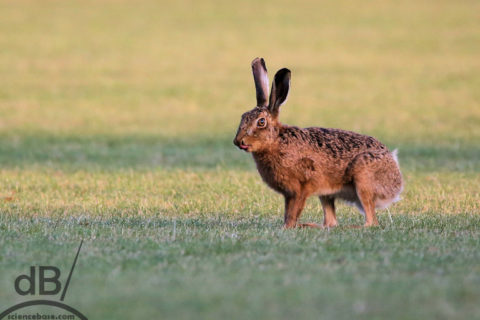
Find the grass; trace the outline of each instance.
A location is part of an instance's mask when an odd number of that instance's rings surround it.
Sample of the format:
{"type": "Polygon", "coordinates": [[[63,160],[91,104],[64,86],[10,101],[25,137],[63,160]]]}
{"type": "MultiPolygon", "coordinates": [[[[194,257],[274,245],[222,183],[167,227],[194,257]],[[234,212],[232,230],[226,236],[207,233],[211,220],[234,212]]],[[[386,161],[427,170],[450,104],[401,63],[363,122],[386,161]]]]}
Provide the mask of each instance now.
{"type": "MultiPolygon", "coordinates": [[[[92,319],[166,318],[171,319],[289,319],[295,317],[299,319],[469,319],[480,318],[480,257],[478,251],[480,239],[480,60],[479,2],[473,1],[372,1],[361,5],[347,1],[324,2],[248,1],[233,3],[214,1],[138,1],[41,1],[0,1],[0,292],[0,311],[31,298],[16,295],[12,281],[32,265],[55,265],[61,268],[64,282],[81,238],[85,242],[65,301],[92,319]],[[303,126],[340,127],[376,136],[391,148],[397,148],[406,184],[403,200],[390,208],[393,223],[385,211],[379,211],[380,229],[281,230],[283,200],[260,181],[251,157],[235,149],[232,142],[241,114],[254,105],[254,89],[248,64],[255,56],[265,56],[270,73],[285,66],[293,71],[291,95],[280,116],[283,122],[303,126]]],[[[338,216],[342,226],[362,223],[362,218],[354,209],[340,204],[338,216]]],[[[317,199],[309,199],[302,220],[321,222],[321,210],[317,199]]]]}

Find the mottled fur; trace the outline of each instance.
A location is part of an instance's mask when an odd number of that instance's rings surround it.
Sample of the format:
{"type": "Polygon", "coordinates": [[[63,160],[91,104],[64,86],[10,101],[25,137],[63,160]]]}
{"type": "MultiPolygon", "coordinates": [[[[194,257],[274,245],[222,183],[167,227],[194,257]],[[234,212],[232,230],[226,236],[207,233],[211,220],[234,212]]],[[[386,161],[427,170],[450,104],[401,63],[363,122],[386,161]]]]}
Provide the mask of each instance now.
{"type": "Polygon", "coordinates": [[[279,108],[286,101],[290,85],[290,70],[280,69],[275,76],[270,97],[267,102],[268,92],[268,78],[264,60],[257,58],[251,63],[256,87],[257,107],[243,114],[234,142],[240,148],[252,154],[262,179],[273,189],[285,196],[285,227],[295,227],[308,197],[312,195],[318,195],[324,211],[323,227],[332,227],[337,225],[335,213],[335,199],[341,199],[357,206],[365,216],[365,226],[378,225],[374,208],[382,208],[399,199],[399,195],[402,190],[402,179],[395,153],[390,152],[386,146],[372,137],[344,130],[313,127],[304,129],[282,124],[278,121],[279,108]]]}

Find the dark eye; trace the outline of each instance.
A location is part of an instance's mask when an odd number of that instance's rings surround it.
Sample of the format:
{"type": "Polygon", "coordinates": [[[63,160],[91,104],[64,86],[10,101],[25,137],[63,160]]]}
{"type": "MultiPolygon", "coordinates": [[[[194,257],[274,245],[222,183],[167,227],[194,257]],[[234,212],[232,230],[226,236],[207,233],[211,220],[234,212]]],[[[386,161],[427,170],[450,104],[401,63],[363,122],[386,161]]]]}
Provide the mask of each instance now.
{"type": "Polygon", "coordinates": [[[265,127],[266,123],[266,122],[265,118],[260,118],[257,122],[257,126],[260,127],[265,127]]]}

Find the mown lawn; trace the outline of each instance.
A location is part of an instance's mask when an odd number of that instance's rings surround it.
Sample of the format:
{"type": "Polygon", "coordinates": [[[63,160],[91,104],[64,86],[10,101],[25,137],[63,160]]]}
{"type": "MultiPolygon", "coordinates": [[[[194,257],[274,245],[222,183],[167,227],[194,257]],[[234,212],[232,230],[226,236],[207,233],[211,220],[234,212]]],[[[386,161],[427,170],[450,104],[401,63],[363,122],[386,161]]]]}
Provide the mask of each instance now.
{"type": "MultiPolygon", "coordinates": [[[[16,303],[44,296],[26,297],[16,294],[12,283],[32,265],[54,265],[61,268],[64,282],[80,241],[85,240],[65,301],[92,319],[361,319],[480,319],[480,58],[480,3],[476,1],[374,1],[358,3],[347,1],[241,1],[237,3],[216,1],[0,1],[0,312],[16,303]],[[381,228],[353,229],[343,227],[361,223],[362,217],[354,209],[340,204],[338,214],[341,227],[330,230],[282,230],[283,200],[261,182],[250,156],[236,149],[232,142],[241,114],[256,103],[249,62],[256,56],[264,56],[271,75],[282,66],[292,69],[292,91],[281,115],[283,122],[300,126],[338,127],[376,136],[392,149],[397,148],[406,184],[402,200],[387,211],[378,212],[381,228]]],[[[301,220],[321,222],[321,209],[317,199],[310,199],[301,220]]]]}

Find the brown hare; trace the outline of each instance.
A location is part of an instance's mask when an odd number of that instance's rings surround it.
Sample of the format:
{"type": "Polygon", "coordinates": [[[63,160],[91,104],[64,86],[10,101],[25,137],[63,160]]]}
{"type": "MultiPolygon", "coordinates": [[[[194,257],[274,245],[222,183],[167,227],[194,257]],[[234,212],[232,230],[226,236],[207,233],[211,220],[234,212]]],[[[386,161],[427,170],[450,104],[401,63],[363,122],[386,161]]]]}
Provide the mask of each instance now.
{"type": "MultiPolygon", "coordinates": [[[[243,115],[234,141],[235,145],[247,152],[251,152],[261,177],[270,187],[284,196],[285,200],[284,227],[289,228],[296,227],[307,198],[312,195],[318,195],[324,212],[323,227],[332,227],[337,225],[335,210],[335,200],[340,199],[357,206],[365,217],[365,226],[378,226],[375,208],[384,208],[399,199],[399,195],[402,190],[402,178],[395,152],[390,152],[386,146],[372,137],[344,130],[314,127],[304,129],[280,123],[278,119],[280,106],[286,102],[289,91],[291,74],[290,70],[283,68],[276,73],[269,98],[267,70],[263,59],[257,58],[252,63],[252,68],[256,90],[257,106],[243,115]]],[[[318,226],[309,222],[298,226],[318,226]]]]}

